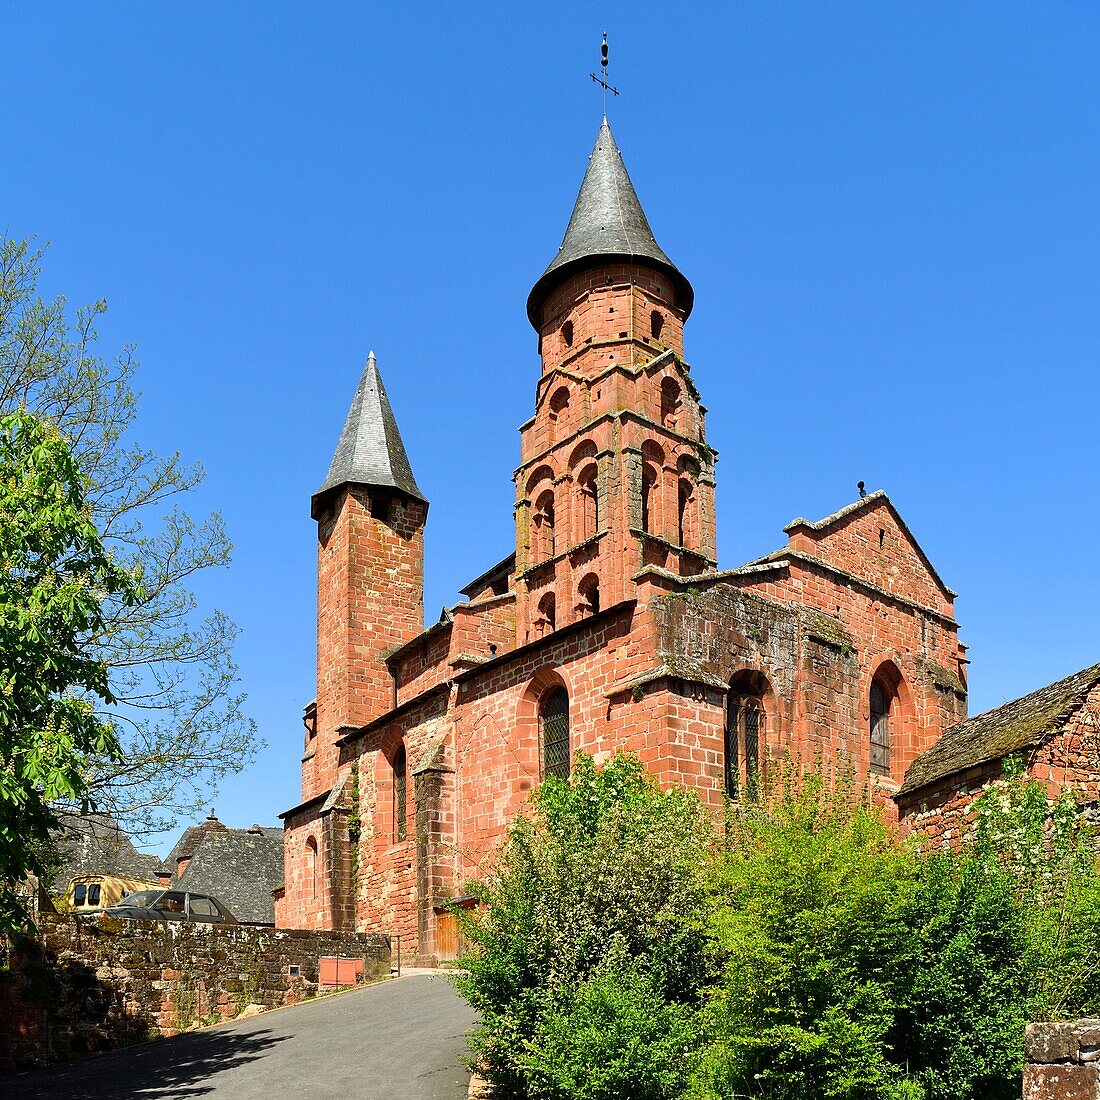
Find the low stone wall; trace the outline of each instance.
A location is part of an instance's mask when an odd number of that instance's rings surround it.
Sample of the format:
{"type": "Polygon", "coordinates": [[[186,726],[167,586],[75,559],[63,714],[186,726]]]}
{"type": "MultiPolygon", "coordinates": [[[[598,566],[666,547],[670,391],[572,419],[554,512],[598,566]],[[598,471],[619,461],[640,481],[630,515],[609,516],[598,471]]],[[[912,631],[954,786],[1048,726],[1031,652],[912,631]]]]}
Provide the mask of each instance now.
{"type": "Polygon", "coordinates": [[[1053,1023],[1033,1023],[1025,1030],[1025,1055],[1027,1062],[1024,1072],[1023,1092],[1024,1100],[1100,1100],[1100,1019],[1085,1019],[1073,1022],[1053,1023]]]}
{"type": "Polygon", "coordinates": [[[108,1049],[234,1017],[251,1004],[269,1008],[293,1004],[317,992],[321,957],[334,956],[363,960],[363,982],[389,973],[391,957],[388,938],[378,935],[199,924],[122,921],[110,917],[86,918],[40,915],[38,935],[13,940],[10,971],[0,974],[0,1068],[26,1067],[108,1049]]]}

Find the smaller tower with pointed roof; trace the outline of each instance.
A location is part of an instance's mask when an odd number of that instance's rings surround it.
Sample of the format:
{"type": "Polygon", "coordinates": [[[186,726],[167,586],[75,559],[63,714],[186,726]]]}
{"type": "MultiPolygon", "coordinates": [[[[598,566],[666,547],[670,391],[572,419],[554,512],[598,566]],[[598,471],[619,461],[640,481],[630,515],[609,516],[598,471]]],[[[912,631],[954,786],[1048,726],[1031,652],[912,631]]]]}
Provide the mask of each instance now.
{"type": "Polygon", "coordinates": [[[423,531],[429,506],[415,479],[373,352],[369,354],[327,474],[311,501],[311,513],[318,525],[318,620],[316,705],[308,714],[303,771],[303,800],[327,793],[336,781],[340,753],[336,743],[345,729],[363,725],[392,707],[392,678],[384,662],[388,653],[423,630],[423,531]]]}

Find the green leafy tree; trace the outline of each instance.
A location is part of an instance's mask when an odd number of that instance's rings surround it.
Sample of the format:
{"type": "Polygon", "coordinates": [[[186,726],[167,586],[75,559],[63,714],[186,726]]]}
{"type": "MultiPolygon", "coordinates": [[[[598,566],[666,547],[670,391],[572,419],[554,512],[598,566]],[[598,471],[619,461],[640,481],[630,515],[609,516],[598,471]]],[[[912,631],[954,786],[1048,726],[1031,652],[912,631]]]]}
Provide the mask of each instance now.
{"type": "Polygon", "coordinates": [[[113,725],[96,715],[93,699],[109,705],[113,700],[107,664],[95,651],[94,640],[103,628],[106,603],[125,607],[143,596],[130,571],[114,561],[104,546],[85,495],[83,475],[59,429],[22,411],[0,416],[0,798],[0,931],[9,932],[26,924],[17,889],[28,873],[41,875],[55,817],[51,806],[57,802],[80,803],[88,799],[90,778],[103,761],[121,761],[120,747],[113,725]]]}
{"type": "Polygon", "coordinates": [[[705,930],[703,870],[712,854],[714,835],[696,796],[683,791],[662,791],[634,758],[620,755],[598,770],[590,757],[578,755],[571,780],[547,779],[533,797],[533,815],[519,817],[511,826],[493,878],[475,888],[483,900],[482,914],[464,919],[464,929],[472,946],[462,960],[469,973],[458,980],[460,990],[479,1011],[481,1023],[471,1042],[476,1062],[490,1078],[527,1097],[602,1100],[678,1096],[686,1078],[700,988],[715,973],[705,930]]]}
{"type": "Polygon", "coordinates": [[[922,1095],[889,1056],[888,1041],[894,1018],[891,964],[904,950],[908,932],[905,916],[916,880],[916,853],[897,842],[878,814],[857,799],[844,782],[831,786],[817,773],[787,783],[772,807],[731,814],[728,851],[715,872],[713,930],[724,956],[724,975],[707,1004],[709,1043],[703,1051],[695,1081],[695,1095],[702,1097],[750,1096],[779,1100],[813,1097],[823,1100],[915,1100],[922,1095]]]}
{"type": "Polygon", "coordinates": [[[1027,980],[1028,1011],[1035,1020],[1062,1019],[1094,1014],[1100,1001],[1100,873],[1097,866],[1098,834],[1076,792],[1065,787],[1052,796],[1045,785],[1028,778],[1020,758],[1009,758],[1005,763],[1003,780],[990,786],[978,800],[974,849],[987,865],[1001,868],[1008,876],[1021,919],[1027,949],[1023,967],[1027,980]]]}
{"type": "Polygon", "coordinates": [[[1028,987],[1026,917],[1014,893],[1012,878],[997,861],[972,848],[923,855],[905,914],[908,936],[888,968],[893,1006],[893,1023],[888,1038],[890,1057],[929,1100],[1016,1100],[1020,1096],[1024,1027],[1030,1018],[1028,987]]]}
{"type": "Polygon", "coordinates": [[[63,298],[45,302],[36,290],[42,254],[23,241],[0,242],[0,413],[25,408],[59,427],[86,482],[86,500],[105,545],[120,565],[141,577],[141,597],[127,600],[115,591],[106,594],[92,642],[95,657],[110,669],[113,698],[109,711],[123,751],[87,761],[87,782],[96,802],[136,832],[154,832],[207,801],[219,778],[244,767],[260,745],[252,721],[245,716],[232,650],[237,628],[218,611],[201,618],[191,582],[202,570],[227,565],[231,547],[219,513],[196,521],[181,502],[204,478],[201,466],[184,464],[178,454],[159,456],[130,439],[138,401],[133,385],[137,362],[130,346],[112,359],[98,355],[96,325],[107,309],[102,300],[70,317],[63,298]]]}

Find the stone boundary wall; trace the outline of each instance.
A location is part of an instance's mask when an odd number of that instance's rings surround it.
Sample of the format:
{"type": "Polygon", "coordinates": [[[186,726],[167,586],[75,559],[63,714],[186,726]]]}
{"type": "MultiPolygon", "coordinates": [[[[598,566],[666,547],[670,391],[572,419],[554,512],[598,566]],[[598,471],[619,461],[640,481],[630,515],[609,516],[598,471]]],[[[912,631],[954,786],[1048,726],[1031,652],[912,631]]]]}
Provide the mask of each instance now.
{"type": "Polygon", "coordinates": [[[1032,1023],[1025,1030],[1025,1057],[1027,1063],[1024,1070],[1023,1093],[1024,1100],[1100,1100],[1100,1019],[1085,1019],[1072,1022],[1032,1023]]]}
{"type": "Polygon", "coordinates": [[[33,1066],[109,1049],[235,1017],[250,1005],[272,1008],[296,1003],[317,992],[321,956],[363,959],[363,982],[389,974],[391,959],[390,943],[386,936],[347,932],[323,932],[177,922],[124,921],[105,916],[90,919],[41,914],[38,919],[38,936],[17,937],[12,944],[9,972],[0,972],[0,1070],[33,1066]]]}

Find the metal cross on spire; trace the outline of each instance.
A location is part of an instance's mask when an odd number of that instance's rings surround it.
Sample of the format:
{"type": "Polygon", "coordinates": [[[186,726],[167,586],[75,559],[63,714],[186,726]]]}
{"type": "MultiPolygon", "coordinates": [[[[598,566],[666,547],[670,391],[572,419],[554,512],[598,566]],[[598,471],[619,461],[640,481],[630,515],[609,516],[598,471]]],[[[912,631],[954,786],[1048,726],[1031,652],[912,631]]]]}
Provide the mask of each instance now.
{"type": "Polygon", "coordinates": [[[591,79],[603,89],[603,114],[606,119],[606,97],[608,90],[615,96],[619,96],[619,91],[608,83],[607,79],[608,73],[608,47],[606,31],[602,36],[601,53],[601,71],[599,77],[594,71],[589,74],[591,79]]]}

